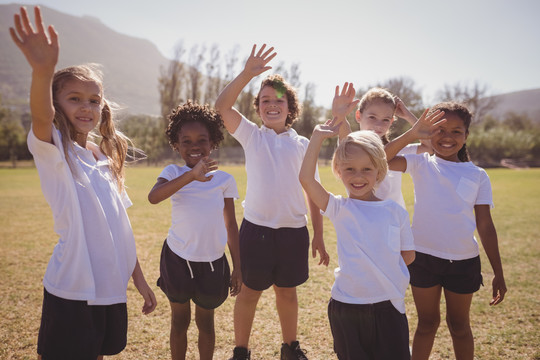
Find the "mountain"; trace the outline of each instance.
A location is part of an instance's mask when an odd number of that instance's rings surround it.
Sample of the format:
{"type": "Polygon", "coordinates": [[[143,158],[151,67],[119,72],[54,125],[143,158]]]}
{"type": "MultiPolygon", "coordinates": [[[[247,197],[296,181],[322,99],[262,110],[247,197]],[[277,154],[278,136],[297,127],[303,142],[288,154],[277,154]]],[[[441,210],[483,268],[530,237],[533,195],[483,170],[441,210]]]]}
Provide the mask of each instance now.
{"type": "MultiPolygon", "coordinates": [[[[166,66],[169,60],[162,55],[154,44],[147,40],[133,37],[115,32],[93,17],[78,17],[59,12],[44,6],[40,6],[46,25],[53,24],[59,35],[60,53],[57,69],[68,66],[91,62],[101,64],[104,77],[105,94],[108,98],[122,106],[127,112],[135,114],[160,114],[158,87],[158,79],[160,72],[160,66],[166,66]]],[[[4,102],[19,102],[27,100],[30,83],[31,69],[23,55],[12,41],[8,29],[13,23],[13,15],[19,11],[20,4],[0,5],[0,67],[0,93],[4,102]]],[[[28,6],[29,14],[33,20],[33,8],[28,6]]]]}
{"type": "Polygon", "coordinates": [[[532,89],[530,90],[526,90],[497,95],[491,97],[495,103],[495,107],[487,114],[499,119],[504,119],[505,115],[511,112],[517,114],[525,114],[534,122],[532,123],[540,124],[540,89],[532,89]]]}

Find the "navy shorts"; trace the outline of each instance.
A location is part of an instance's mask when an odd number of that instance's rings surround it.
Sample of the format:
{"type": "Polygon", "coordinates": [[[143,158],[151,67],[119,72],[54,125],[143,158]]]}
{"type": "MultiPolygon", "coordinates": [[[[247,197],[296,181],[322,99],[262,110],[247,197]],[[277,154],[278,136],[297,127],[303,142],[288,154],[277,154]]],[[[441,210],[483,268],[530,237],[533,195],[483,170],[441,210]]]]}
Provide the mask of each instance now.
{"type": "Polygon", "coordinates": [[[240,255],[243,283],[253,290],[262,291],[273,285],[280,287],[295,287],[307,281],[309,274],[308,264],[309,238],[307,227],[295,228],[283,228],[275,229],[254,224],[244,219],[239,232],[240,255]]]}
{"type": "Polygon", "coordinates": [[[197,305],[208,310],[214,309],[221,305],[228,297],[230,282],[230,268],[225,254],[220,258],[211,262],[196,262],[188,261],[179,256],[172,251],[165,240],[162,250],[160,264],[160,277],[156,283],[166,295],[170,302],[185,303],[191,299],[197,305]]]}
{"type": "Polygon", "coordinates": [[[100,355],[114,355],[119,353],[125,348],[127,340],[127,327],[128,317],[126,303],[107,305],[88,305],[87,301],[68,300],[55,296],[44,290],[44,294],[41,323],[39,331],[37,353],[41,355],[43,360],[54,359],[69,359],[94,360],[100,355]]]}
{"type": "Polygon", "coordinates": [[[444,259],[420,252],[416,252],[415,261],[408,266],[410,274],[410,282],[412,286],[423,288],[427,288],[439,285],[448,290],[460,294],[470,294],[478,291],[481,285],[483,285],[483,279],[481,273],[481,265],[479,256],[470,259],[460,260],[452,260],[444,259]]]}
{"type": "Polygon", "coordinates": [[[351,304],[340,302],[331,298],[328,305],[328,316],[334,343],[334,348],[339,360],[353,360],[370,359],[393,360],[410,359],[409,342],[409,329],[406,315],[401,313],[388,301],[371,304],[351,304]]]}

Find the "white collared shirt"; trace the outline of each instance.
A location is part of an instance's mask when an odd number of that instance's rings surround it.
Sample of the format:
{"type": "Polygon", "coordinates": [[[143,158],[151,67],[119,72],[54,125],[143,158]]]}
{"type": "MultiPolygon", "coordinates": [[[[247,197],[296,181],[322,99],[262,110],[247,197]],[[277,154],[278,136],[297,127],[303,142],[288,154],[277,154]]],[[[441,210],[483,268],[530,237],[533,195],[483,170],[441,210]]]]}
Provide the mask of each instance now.
{"type": "Polygon", "coordinates": [[[284,227],[299,228],[307,225],[307,208],[302,188],[298,178],[300,169],[309,141],[308,139],[297,134],[295,130],[291,128],[284,132],[279,134],[263,125],[259,128],[256,124],[243,117],[235,132],[231,135],[240,142],[244,150],[246,159],[247,185],[245,201],[243,202],[245,219],[255,224],[272,228],[279,228],[284,227]]]}
{"type": "Polygon", "coordinates": [[[406,172],[410,173],[413,179],[415,192],[415,205],[412,226],[417,251],[450,260],[462,260],[476,257],[479,253],[478,244],[474,236],[476,221],[474,213],[474,206],[480,204],[493,206],[491,186],[488,176],[484,169],[478,167],[471,162],[452,162],[424,153],[416,155],[404,155],[408,165],[406,172]]]}
{"type": "Polygon", "coordinates": [[[136,254],[134,237],[126,210],[131,203],[125,192],[120,194],[109,170],[107,157],[100,152],[96,144],[88,143],[88,147],[95,151],[85,149],[74,143],[68,152],[73,168],[72,172],[65,158],[58,130],[53,127],[52,133],[53,145],[36,138],[32,130],[28,133],[28,146],[33,156],[40,178],[42,191],[53,213],[55,231],[60,237],[54,249],[43,280],[43,284],[49,293],[62,298],[74,300],[87,300],[89,305],[107,305],[127,302],[126,289],[136,263],[136,254]],[[94,153],[99,157],[96,161],[94,153]]]}

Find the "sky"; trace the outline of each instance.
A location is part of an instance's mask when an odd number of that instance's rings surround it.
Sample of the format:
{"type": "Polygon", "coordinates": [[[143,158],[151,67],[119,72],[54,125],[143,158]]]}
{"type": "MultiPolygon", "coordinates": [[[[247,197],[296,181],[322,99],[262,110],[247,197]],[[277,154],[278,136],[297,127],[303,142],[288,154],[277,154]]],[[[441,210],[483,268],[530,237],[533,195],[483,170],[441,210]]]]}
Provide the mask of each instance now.
{"type": "MultiPolygon", "coordinates": [[[[196,44],[210,47],[216,43],[224,54],[236,47],[242,63],[249,54],[253,45],[265,43],[274,47],[278,55],[268,65],[276,67],[281,61],[287,65],[299,63],[301,84],[314,83],[317,104],[330,108],[336,85],[352,81],[357,88],[366,88],[392,78],[405,77],[413,80],[416,90],[421,92],[426,102],[435,101],[436,93],[446,85],[462,84],[467,86],[477,83],[487,87],[489,95],[540,88],[540,0],[446,0],[275,0],[269,1],[247,0],[160,0],[144,1],[122,0],[94,0],[87,2],[68,0],[26,1],[23,4],[41,4],[69,14],[78,16],[89,15],[99,18],[105,25],[121,33],[149,40],[154,43],[165,56],[171,58],[176,44],[181,41],[188,50],[196,44]]],[[[0,5],[14,2],[0,0],[0,5]]]]}

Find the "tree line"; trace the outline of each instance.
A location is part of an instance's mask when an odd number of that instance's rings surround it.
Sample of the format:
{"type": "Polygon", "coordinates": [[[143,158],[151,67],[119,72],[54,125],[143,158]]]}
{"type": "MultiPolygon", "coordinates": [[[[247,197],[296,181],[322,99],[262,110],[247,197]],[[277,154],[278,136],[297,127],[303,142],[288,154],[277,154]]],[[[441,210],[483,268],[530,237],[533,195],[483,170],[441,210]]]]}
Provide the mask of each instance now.
{"type": "MultiPolygon", "coordinates": [[[[202,104],[213,104],[222,89],[243,67],[245,59],[240,59],[237,46],[224,53],[217,44],[210,47],[196,44],[187,49],[183,42],[179,42],[168,65],[161,68],[158,82],[161,116],[125,114],[118,122],[119,127],[133,142],[134,146],[143,151],[148,165],[172,160],[175,156],[167,143],[165,135],[167,116],[173,108],[189,99],[202,104]]],[[[495,106],[494,99],[488,96],[489,87],[480,83],[468,84],[446,85],[436,93],[436,102],[450,100],[464,102],[475,114],[467,143],[472,160],[482,166],[506,166],[539,165],[533,162],[540,156],[540,125],[525,114],[517,112],[507,113],[501,120],[487,114],[495,106]]],[[[302,105],[301,116],[293,127],[298,133],[309,138],[315,125],[331,116],[331,111],[315,104],[316,85],[310,82],[302,83],[299,63],[288,64],[281,62],[271,71],[280,74],[297,89],[302,105]]],[[[10,109],[2,105],[0,97],[0,161],[10,161],[14,167],[18,159],[32,159],[26,147],[26,134],[30,125],[30,114],[10,109]]],[[[421,93],[413,79],[398,77],[374,84],[370,84],[357,90],[357,98],[361,97],[369,88],[376,86],[382,87],[399,96],[415,115],[420,116],[425,107],[421,93]]],[[[249,119],[261,123],[253,106],[260,80],[256,79],[246,87],[237,100],[236,108],[249,119]]],[[[241,151],[223,151],[238,149],[239,145],[227,132],[219,155],[220,161],[239,162],[243,160],[241,151]]],[[[390,139],[408,130],[409,124],[402,119],[397,119],[391,129],[390,139]]],[[[336,139],[329,139],[321,156],[328,158],[332,155],[336,139]]],[[[353,130],[359,129],[352,113],[349,120],[353,130]]]]}

